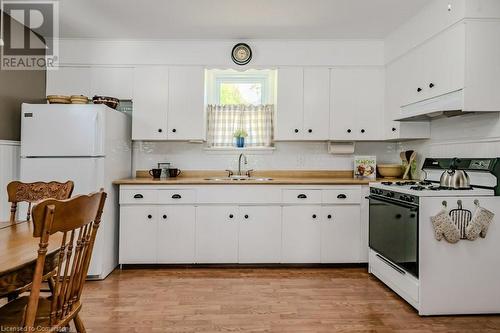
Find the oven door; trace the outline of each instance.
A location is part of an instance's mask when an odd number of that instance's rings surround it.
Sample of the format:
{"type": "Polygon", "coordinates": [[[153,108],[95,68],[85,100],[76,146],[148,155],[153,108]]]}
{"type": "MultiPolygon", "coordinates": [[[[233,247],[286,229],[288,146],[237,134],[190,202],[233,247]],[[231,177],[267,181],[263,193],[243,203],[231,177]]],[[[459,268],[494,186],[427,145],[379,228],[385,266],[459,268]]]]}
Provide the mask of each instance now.
{"type": "Polygon", "coordinates": [[[382,197],[370,195],[369,214],[369,247],[407,272],[418,277],[418,205],[415,205],[397,201],[382,197]]]}

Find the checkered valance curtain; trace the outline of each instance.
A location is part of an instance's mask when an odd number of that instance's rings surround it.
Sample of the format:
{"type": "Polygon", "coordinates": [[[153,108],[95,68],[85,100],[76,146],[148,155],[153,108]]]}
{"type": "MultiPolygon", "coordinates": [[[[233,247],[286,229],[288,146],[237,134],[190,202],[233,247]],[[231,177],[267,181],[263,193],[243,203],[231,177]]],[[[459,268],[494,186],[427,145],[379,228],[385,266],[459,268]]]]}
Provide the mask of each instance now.
{"type": "Polygon", "coordinates": [[[245,138],[246,146],[251,147],[266,147],[272,145],[273,135],[273,119],[274,105],[207,105],[208,129],[208,133],[207,137],[208,145],[212,147],[234,147],[235,141],[234,134],[236,130],[243,129],[248,133],[248,137],[245,138]]]}

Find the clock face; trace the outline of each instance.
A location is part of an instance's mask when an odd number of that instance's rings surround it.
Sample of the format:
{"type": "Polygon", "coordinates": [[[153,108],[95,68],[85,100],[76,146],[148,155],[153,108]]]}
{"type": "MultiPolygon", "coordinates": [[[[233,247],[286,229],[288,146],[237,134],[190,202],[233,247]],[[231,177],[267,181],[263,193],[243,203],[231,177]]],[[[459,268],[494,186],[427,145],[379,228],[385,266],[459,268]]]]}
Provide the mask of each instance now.
{"type": "Polygon", "coordinates": [[[232,52],[231,56],[233,61],[237,64],[240,65],[245,65],[249,63],[252,57],[252,52],[250,48],[247,44],[243,43],[239,43],[234,46],[232,52]]]}

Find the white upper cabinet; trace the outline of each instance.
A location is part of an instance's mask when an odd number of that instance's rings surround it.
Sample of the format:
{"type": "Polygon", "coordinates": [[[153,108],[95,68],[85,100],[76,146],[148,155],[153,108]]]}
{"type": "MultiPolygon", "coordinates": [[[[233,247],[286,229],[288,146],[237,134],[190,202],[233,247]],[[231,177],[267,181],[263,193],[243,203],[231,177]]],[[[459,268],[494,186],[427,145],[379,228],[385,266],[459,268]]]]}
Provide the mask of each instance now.
{"type": "Polygon", "coordinates": [[[275,136],[276,140],[288,141],[327,140],[328,136],[329,102],[329,68],[312,68],[290,67],[288,68],[279,68],[278,73],[275,136]]]}
{"type": "Polygon", "coordinates": [[[459,24],[435,36],[407,54],[403,56],[404,60],[400,61],[406,65],[401,70],[405,75],[399,78],[397,83],[403,86],[401,106],[410,104],[458,90],[464,89],[465,51],[465,24],[459,24]]]}
{"type": "Polygon", "coordinates": [[[383,129],[385,138],[389,140],[409,139],[430,138],[430,126],[429,122],[403,122],[395,121],[400,115],[400,108],[413,92],[409,90],[408,85],[400,84],[409,78],[410,63],[415,59],[408,57],[404,57],[398,59],[386,67],[386,90],[385,109],[383,129]]]}
{"type": "Polygon", "coordinates": [[[274,140],[302,140],[303,110],[304,100],[303,93],[304,73],[302,67],[291,67],[289,68],[281,68],[278,70],[277,89],[276,118],[274,140]]]}
{"type": "Polygon", "coordinates": [[[51,70],[47,70],[46,79],[46,95],[79,95],[90,96],[90,78],[91,76],[90,67],[61,67],[51,70]]]}
{"type": "Polygon", "coordinates": [[[132,140],[167,140],[167,134],[168,86],[168,67],[151,66],[135,67],[134,94],[133,105],[132,140]]]}
{"type": "Polygon", "coordinates": [[[170,67],[169,74],[168,128],[167,138],[170,140],[204,140],[206,135],[205,130],[204,89],[205,73],[204,68],[200,66],[188,66],[180,67],[170,67]]]}
{"type": "Polygon", "coordinates": [[[304,68],[304,95],[303,99],[304,104],[303,123],[303,137],[307,140],[324,140],[328,138],[329,132],[329,111],[330,79],[330,72],[328,68],[304,68]]]}
{"type": "Polygon", "coordinates": [[[387,67],[387,85],[389,92],[388,101],[391,105],[391,113],[395,113],[392,105],[398,100],[399,107],[404,107],[394,117],[412,116],[413,109],[422,109],[429,108],[429,112],[447,110],[453,107],[466,111],[500,111],[500,96],[493,87],[498,87],[500,83],[500,50],[498,37],[500,33],[500,22],[484,20],[467,20],[458,23],[437,34],[392,62],[387,67]],[[446,94],[454,104],[450,106],[444,102],[433,108],[425,106],[437,100],[433,98],[446,94]],[[394,87],[399,91],[401,98],[395,96],[394,87]],[[458,96],[458,101],[454,98],[449,96],[458,96]]]}
{"type": "Polygon", "coordinates": [[[384,113],[385,85],[385,77],[384,68],[372,67],[358,68],[336,68],[331,70],[330,81],[330,100],[330,140],[383,140],[383,128],[382,128],[384,113]]]}
{"type": "Polygon", "coordinates": [[[91,70],[90,97],[97,95],[114,97],[120,99],[133,99],[134,75],[134,68],[128,67],[93,67],[91,70]]]}

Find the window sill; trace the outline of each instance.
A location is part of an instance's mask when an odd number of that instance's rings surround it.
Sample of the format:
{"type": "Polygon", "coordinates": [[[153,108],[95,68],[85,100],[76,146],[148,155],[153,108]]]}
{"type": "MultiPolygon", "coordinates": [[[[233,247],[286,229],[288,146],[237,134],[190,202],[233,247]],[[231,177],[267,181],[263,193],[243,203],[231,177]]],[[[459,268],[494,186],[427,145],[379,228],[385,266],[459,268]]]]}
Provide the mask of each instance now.
{"type": "Polygon", "coordinates": [[[229,155],[242,153],[249,154],[271,154],[275,151],[276,147],[246,147],[242,148],[230,147],[207,147],[203,149],[208,153],[211,154],[224,154],[229,155]]]}

